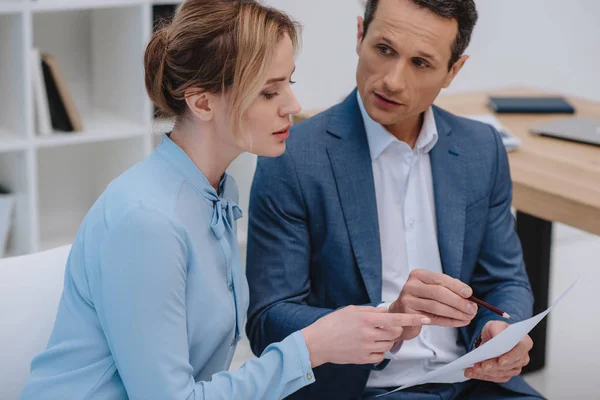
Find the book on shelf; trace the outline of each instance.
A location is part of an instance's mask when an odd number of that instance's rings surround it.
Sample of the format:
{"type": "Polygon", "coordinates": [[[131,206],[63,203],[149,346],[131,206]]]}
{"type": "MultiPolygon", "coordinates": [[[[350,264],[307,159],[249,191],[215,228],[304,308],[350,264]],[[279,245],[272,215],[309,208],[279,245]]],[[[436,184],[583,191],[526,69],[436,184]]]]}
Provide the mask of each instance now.
{"type": "Polygon", "coordinates": [[[46,136],[52,134],[52,127],[46,88],[43,74],[41,53],[38,48],[33,48],[31,52],[32,76],[32,81],[36,130],[41,135],[46,136]]]}
{"type": "Polygon", "coordinates": [[[83,131],[84,127],[78,110],[74,102],[68,87],[67,81],[59,64],[55,58],[49,54],[41,52],[37,49],[33,49],[31,58],[33,63],[32,74],[37,130],[40,135],[50,135],[53,131],[74,132],[78,132],[83,131]]]}
{"type": "Polygon", "coordinates": [[[47,88],[48,98],[50,101],[50,91],[54,91],[55,100],[52,102],[49,101],[51,118],[53,120],[52,116],[54,108],[57,118],[57,125],[60,124],[66,128],[71,128],[63,130],[79,132],[83,130],[83,125],[78,111],[75,105],[67,85],[67,82],[59,65],[55,58],[48,54],[42,53],[42,65],[47,88]]]}
{"type": "Polygon", "coordinates": [[[9,237],[12,226],[13,215],[15,202],[15,196],[4,188],[0,186],[0,258],[5,256],[9,237]]]}

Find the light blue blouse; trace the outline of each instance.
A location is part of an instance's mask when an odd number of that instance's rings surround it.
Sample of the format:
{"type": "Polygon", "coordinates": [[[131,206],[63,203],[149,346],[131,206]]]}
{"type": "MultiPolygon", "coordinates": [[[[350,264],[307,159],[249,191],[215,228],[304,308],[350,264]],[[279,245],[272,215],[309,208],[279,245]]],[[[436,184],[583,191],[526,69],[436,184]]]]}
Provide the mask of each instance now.
{"type": "Polygon", "coordinates": [[[54,328],[46,350],[32,361],[30,378],[21,395],[21,400],[34,399],[280,399],[313,382],[314,378],[304,338],[300,331],[267,348],[261,357],[248,362],[236,372],[227,372],[240,337],[248,305],[248,287],[241,265],[234,226],[241,213],[237,205],[237,188],[233,179],[225,174],[218,194],[189,157],[165,134],[162,142],[151,155],[113,181],[87,214],[76,236],[67,264],[63,291],[54,328]]]}

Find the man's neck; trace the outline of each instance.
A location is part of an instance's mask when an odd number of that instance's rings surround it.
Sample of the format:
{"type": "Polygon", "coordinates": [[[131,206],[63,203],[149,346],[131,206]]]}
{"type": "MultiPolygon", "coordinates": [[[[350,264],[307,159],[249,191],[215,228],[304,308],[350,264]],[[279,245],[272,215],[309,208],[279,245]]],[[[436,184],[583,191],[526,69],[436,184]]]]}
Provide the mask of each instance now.
{"type": "Polygon", "coordinates": [[[383,127],[399,140],[408,144],[412,148],[414,149],[423,125],[424,117],[424,112],[414,117],[412,117],[405,120],[399,121],[392,125],[387,125],[383,127]]]}

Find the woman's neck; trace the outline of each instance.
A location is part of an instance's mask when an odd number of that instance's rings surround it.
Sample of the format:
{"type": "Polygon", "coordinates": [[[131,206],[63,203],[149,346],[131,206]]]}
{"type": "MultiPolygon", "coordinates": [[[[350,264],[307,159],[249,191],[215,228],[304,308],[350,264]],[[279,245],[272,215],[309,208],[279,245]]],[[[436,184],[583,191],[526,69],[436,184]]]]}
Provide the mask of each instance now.
{"type": "Polygon", "coordinates": [[[242,151],[219,138],[212,126],[206,124],[200,125],[199,123],[182,118],[175,126],[169,138],[181,148],[201,171],[209,181],[215,190],[219,191],[219,184],[222,177],[226,170],[236,157],[240,155],[242,151]]]}

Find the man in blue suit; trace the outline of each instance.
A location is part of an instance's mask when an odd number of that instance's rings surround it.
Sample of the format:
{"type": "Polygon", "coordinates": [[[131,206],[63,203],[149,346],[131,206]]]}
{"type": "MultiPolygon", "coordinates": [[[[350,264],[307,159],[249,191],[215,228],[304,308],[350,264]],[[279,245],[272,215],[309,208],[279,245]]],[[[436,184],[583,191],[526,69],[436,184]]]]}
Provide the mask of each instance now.
{"type": "MultiPolygon", "coordinates": [[[[472,294],[508,312],[514,322],[531,316],[533,300],[511,211],[512,189],[507,156],[498,132],[487,125],[461,118],[432,105],[442,88],[448,87],[467,59],[464,54],[478,15],[473,0],[368,0],[364,19],[358,19],[358,52],[357,89],[340,104],[293,127],[286,154],[276,159],[259,159],[251,193],[247,269],[251,296],[247,332],[255,353],[340,307],[366,304],[388,307],[388,312],[415,312],[432,317],[432,326],[408,329],[402,337],[413,337],[397,344],[386,361],[369,369],[354,365],[324,365],[315,370],[316,383],[291,396],[296,399],[349,399],[368,398],[387,393],[412,378],[445,365],[501,332],[508,325],[501,317],[467,300],[472,294]]],[[[527,362],[532,339],[526,337],[512,351],[467,370],[464,383],[423,385],[389,395],[389,399],[537,399],[542,398],[518,375],[527,362]]]]}

